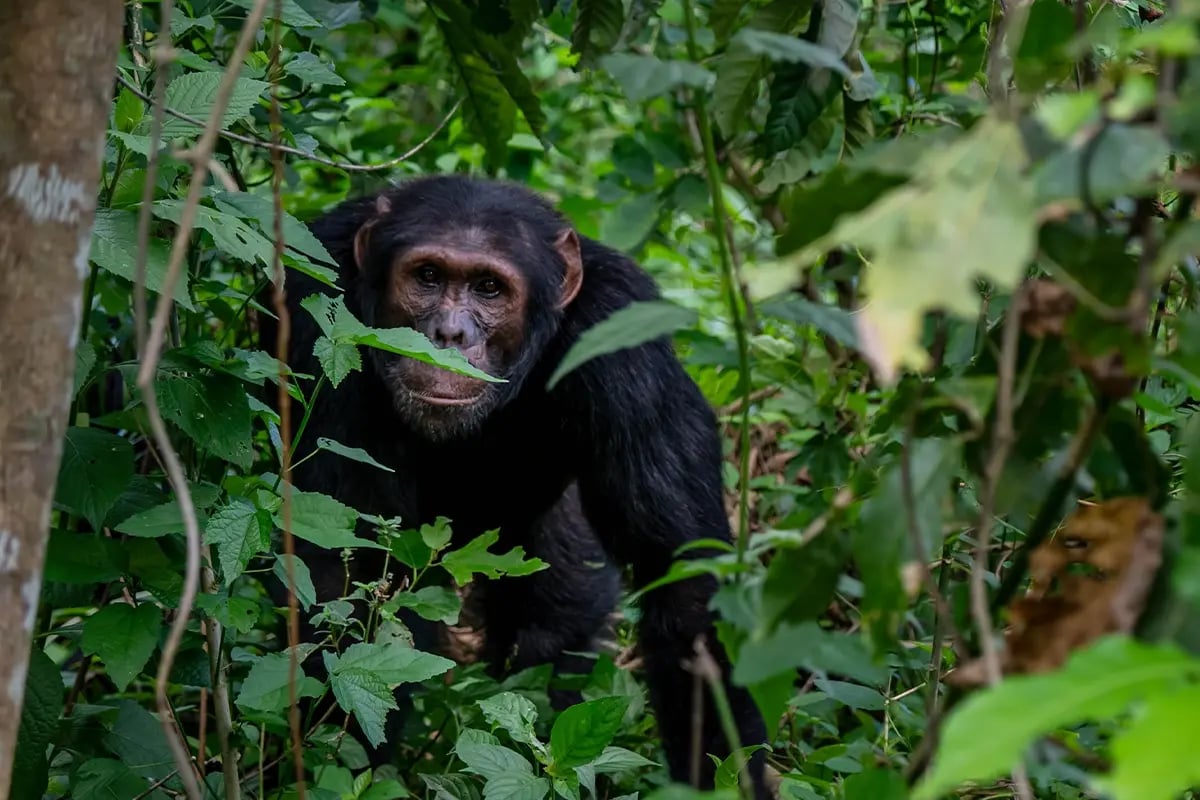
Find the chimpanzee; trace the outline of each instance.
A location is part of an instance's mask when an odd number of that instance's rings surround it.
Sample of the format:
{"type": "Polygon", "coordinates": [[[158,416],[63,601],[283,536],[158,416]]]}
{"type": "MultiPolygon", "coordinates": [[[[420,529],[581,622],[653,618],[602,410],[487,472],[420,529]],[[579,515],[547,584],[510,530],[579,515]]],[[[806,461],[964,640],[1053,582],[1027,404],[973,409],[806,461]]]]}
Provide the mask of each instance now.
{"type": "MultiPolygon", "coordinates": [[[[505,382],[486,382],[375,348],[363,348],[362,369],[320,392],[296,452],[307,456],[319,436],[364,449],[394,474],[322,450],[295,469],[296,487],[329,494],[363,513],[401,518],[407,527],[448,517],[458,540],[499,528],[501,551],[518,544],[551,565],[539,573],[485,584],[485,658],[514,670],[549,662],[561,668],[571,651],[586,651],[619,597],[618,568],[629,567],[639,589],[664,574],[681,546],[702,538],[731,539],[722,499],[721,447],[714,413],[663,337],[587,361],[548,390],[547,380],[580,334],[631,302],[659,298],[655,283],[633,260],[579,233],[541,197],[513,183],[456,175],[424,176],[339,205],[309,226],[338,263],[347,308],[368,326],[411,326],[440,347],[456,347],[473,365],[505,382]]],[[[765,727],[748,693],[728,681],[728,663],[713,630],[708,604],[716,583],[706,575],[656,588],[642,597],[638,635],[650,694],[673,780],[687,782],[691,772],[694,677],[686,668],[699,635],[722,666],[743,746],[765,742],[765,727]]],[[[313,350],[320,331],[301,300],[330,288],[298,272],[288,271],[286,289],[292,324],[288,364],[299,373],[321,374],[313,350]]],[[[345,569],[339,557],[297,540],[297,551],[311,569],[320,601],[339,597],[344,589],[345,569]]],[[[713,766],[706,754],[729,755],[728,745],[706,688],[699,762],[702,786],[712,787],[713,766]]],[[[758,795],[766,798],[761,750],[749,764],[758,795]]],[[[353,564],[364,581],[380,577],[381,567],[359,556],[353,564]]],[[[276,325],[263,316],[262,345],[274,354],[276,325]]]]}

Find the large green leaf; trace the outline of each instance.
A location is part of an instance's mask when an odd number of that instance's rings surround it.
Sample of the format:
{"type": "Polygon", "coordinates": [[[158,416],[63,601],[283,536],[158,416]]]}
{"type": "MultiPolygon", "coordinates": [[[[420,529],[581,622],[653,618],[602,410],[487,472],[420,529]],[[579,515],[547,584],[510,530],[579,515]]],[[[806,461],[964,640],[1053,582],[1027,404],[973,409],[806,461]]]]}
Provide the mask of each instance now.
{"type": "Polygon", "coordinates": [[[454,748],[456,754],[466,765],[466,770],[490,779],[508,774],[533,774],[533,768],[527,759],[518,753],[500,744],[498,739],[488,733],[472,729],[465,729],[460,734],[454,748]]]}
{"type": "MultiPolygon", "coordinates": [[[[165,91],[165,103],[167,107],[207,122],[214,106],[218,89],[223,77],[222,72],[191,72],[172,79],[165,91]]],[[[269,86],[266,82],[245,78],[237,78],[222,117],[221,127],[229,128],[247,115],[269,86]]],[[[199,136],[202,128],[173,116],[165,116],[161,130],[164,139],[193,136],[199,136]]],[[[150,117],[146,116],[137,127],[136,133],[147,134],[150,130],[150,117]]]]}
{"type": "Polygon", "coordinates": [[[609,696],[574,705],[564,710],[555,721],[550,734],[550,750],[556,770],[585,765],[600,756],[620,729],[629,701],[624,696],[609,696]]]}
{"type": "MultiPolygon", "coordinates": [[[[931,769],[913,791],[913,800],[935,800],[965,781],[989,781],[1006,773],[1018,763],[1027,747],[1039,737],[1066,726],[1089,720],[1106,720],[1127,710],[1132,702],[1154,697],[1164,691],[1182,688],[1185,681],[1200,677],[1200,661],[1169,644],[1147,645],[1120,635],[1106,637],[1072,655],[1062,669],[1048,674],[1008,677],[998,684],[967,697],[947,717],[931,769]]],[[[1119,780],[1127,780],[1127,774],[1117,773],[1119,780]]]]}
{"type": "Polygon", "coordinates": [[[490,578],[496,578],[505,575],[516,577],[526,575],[549,568],[547,563],[537,558],[525,559],[524,547],[518,546],[502,554],[488,552],[489,548],[499,540],[498,530],[492,530],[478,536],[460,548],[446,553],[442,560],[442,565],[452,576],[458,584],[464,585],[470,581],[473,574],[478,573],[490,578]]]}
{"type": "Polygon", "coordinates": [[[176,425],[204,451],[248,469],[254,455],[251,446],[251,417],[249,403],[243,383],[233,376],[219,373],[195,377],[163,371],[158,376],[154,388],[163,417],[176,425]]]}
{"type": "Polygon", "coordinates": [[[624,349],[634,347],[672,333],[695,322],[696,316],[695,312],[665,301],[641,301],[630,304],[583,332],[564,357],[546,384],[550,390],[567,374],[589,360],[624,349]]]}
{"type": "MultiPolygon", "coordinates": [[[[212,235],[216,247],[229,256],[248,263],[257,263],[269,269],[274,260],[274,248],[273,243],[237,216],[202,205],[197,207],[193,226],[212,235]]],[[[178,224],[181,220],[185,201],[168,199],[157,201],[154,205],[155,215],[178,224]]]]}
{"type": "Polygon", "coordinates": [[[12,760],[12,776],[9,790],[13,798],[41,798],[45,793],[49,776],[48,749],[57,730],[65,692],[62,676],[57,666],[39,645],[31,648],[23,692],[21,718],[17,743],[12,760]]]}
{"type": "MultiPolygon", "coordinates": [[[[353,509],[326,495],[318,493],[292,491],[291,496],[291,532],[295,536],[325,548],[333,549],[362,547],[376,549],[387,549],[382,545],[372,540],[359,538],[355,535],[354,527],[359,514],[353,509]]],[[[285,527],[282,507],[273,516],[274,523],[281,529],[285,527]]]]}
{"type": "MultiPolygon", "coordinates": [[[[289,707],[290,652],[269,653],[255,661],[242,684],[235,701],[240,708],[278,714],[289,707]]],[[[321,683],[305,674],[301,663],[297,665],[296,680],[296,698],[319,697],[323,690],[321,683]]]]}
{"type": "Polygon", "coordinates": [[[223,581],[227,587],[244,572],[252,558],[269,548],[269,529],[264,518],[265,512],[260,513],[253,505],[245,502],[231,502],[215,511],[204,531],[205,542],[216,546],[223,581]]]}
{"type": "Polygon", "coordinates": [[[600,66],[609,72],[620,85],[630,101],[637,103],[668,93],[681,86],[691,87],[706,91],[714,80],[714,76],[701,65],[681,60],[663,60],[651,55],[642,55],[630,53],[613,53],[600,58],[600,66]]]}
{"type": "MultiPolygon", "coordinates": [[[[89,259],[99,267],[132,282],[136,276],[136,256],[138,249],[138,215],[135,211],[114,209],[101,207],[96,209],[89,255],[89,259]]],[[[164,285],[170,254],[170,241],[151,236],[149,240],[145,266],[145,286],[150,291],[160,294],[164,285]]],[[[175,286],[174,301],[188,310],[194,310],[189,291],[189,278],[184,270],[175,286]]]]}
{"type": "Polygon", "coordinates": [[[577,10],[571,36],[572,50],[580,55],[580,66],[590,66],[596,58],[612,49],[620,37],[625,19],[625,9],[621,0],[579,0],[575,5],[577,10]]]}
{"type": "Polygon", "coordinates": [[[1200,784],[1200,761],[1196,757],[1196,744],[1200,739],[1200,686],[1190,685],[1177,690],[1149,696],[1126,728],[1114,737],[1111,748],[1114,766],[1110,775],[1097,779],[1098,788],[1111,794],[1115,800],[1175,800],[1189,788],[1200,784]]]}
{"type": "Polygon", "coordinates": [[[505,691],[493,697],[478,701],[482,714],[489,724],[502,728],[516,741],[538,749],[542,747],[534,728],[538,715],[537,708],[528,698],[514,692],[505,691]]]}
{"type": "Polygon", "coordinates": [[[146,664],[157,645],[162,627],[161,611],[153,603],[144,603],[136,607],[122,602],[105,606],[84,621],[81,645],[85,653],[95,653],[105,665],[108,675],[119,691],[123,691],[146,664]]]}
{"type": "Polygon", "coordinates": [[[96,531],[100,530],[109,511],[124,491],[134,474],[134,454],[129,440],[103,430],[73,426],[68,429],[64,441],[55,496],[58,503],[67,510],[86,519],[96,531]]]}

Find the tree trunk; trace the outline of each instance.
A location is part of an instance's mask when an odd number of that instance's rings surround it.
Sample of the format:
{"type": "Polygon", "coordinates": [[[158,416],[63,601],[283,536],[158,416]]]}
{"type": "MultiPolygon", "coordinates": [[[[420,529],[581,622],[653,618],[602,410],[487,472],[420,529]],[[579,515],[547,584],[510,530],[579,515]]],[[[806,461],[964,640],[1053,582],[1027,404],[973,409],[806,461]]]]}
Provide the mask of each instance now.
{"type": "Polygon", "coordinates": [[[122,27],[122,0],[0,0],[0,342],[0,644],[0,800],[8,799],[24,692],[29,648],[37,607],[50,514],[73,383],[75,345],[80,326],[83,278],[86,273],[100,168],[122,27]]]}

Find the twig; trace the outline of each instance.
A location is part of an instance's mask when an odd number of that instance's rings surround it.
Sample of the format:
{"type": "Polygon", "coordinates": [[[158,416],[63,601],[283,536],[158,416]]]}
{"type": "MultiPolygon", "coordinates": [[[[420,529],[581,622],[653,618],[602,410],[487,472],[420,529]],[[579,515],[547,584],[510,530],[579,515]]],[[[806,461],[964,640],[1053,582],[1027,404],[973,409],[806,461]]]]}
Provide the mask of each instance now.
{"type": "MultiPolygon", "coordinates": [[[[211,617],[205,621],[205,632],[209,651],[210,667],[210,681],[213,687],[212,695],[222,766],[226,800],[240,800],[240,776],[238,766],[238,755],[233,747],[231,737],[233,726],[231,704],[223,643],[222,627],[211,617]]],[[[206,592],[215,592],[215,575],[212,566],[211,548],[205,548],[205,558],[208,565],[203,568],[204,587],[206,592]]]]}
{"type": "MultiPolygon", "coordinates": [[[[254,147],[295,156],[303,160],[351,172],[367,172],[387,170],[409,160],[428,145],[450,121],[462,105],[461,97],[427,136],[403,154],[384,162],[365,164],[357,164],[352,162],[338,161],[320,156],[277,142],[268,141],[222,129],[218,129],[218,135],[224,138],[254,147]]],[[[167,107],[166,113],[189,124],[203,128],[208,124],[203,120],[183,112],[167,107]]],[[[117,80],[136,95],[145,101],[151,102],[151,98],[136,86],[119,74],[117,80]]]]}
{"type": "MultiPolygon", "coordinates": [[[[282,200],[283,154],[278,146],[271,149],[272,169],[272,191],[274,235],[273,263],[274,285],[274,307],[280,324],[276,355],[279,364],[278,403],[280,410],[281,460],[283,535],[288,585],[288,626],[289,671],[288,684],[291,747],[296,775],[296,789],[300,800],[305,800],[306,789],[300,716],[296,686],[296,678],[299,668],[299,614],[296,589],[294,540],[292,534],[291,464],[292,446],[290,426],[291,397],[287,389],[287,355],[290,337],[290,316],[286,303],[285,280],[283,263],[284,241],[282,200]]],[[[282,0],[275,0],[275,27],[271,61],[270,112],[270,125],[273,143],[277,144],[282,135],[282,125],[277,74],[281,49],[280,33],[282,13],[282,0]]]]}
{"type": "Polygon", "coordinates": [[[721,669],[708,650],[702,637],[697,637],[694,647],[696,655],[693,664],[694,668],[708,683],[712,694],[717,714],[736,764],[739,777],[739,787],[744,798],[752,798],[754,793],[750,777],[745,771],[746,761],[736,723],[722,679],[721,669]]]}
{"type": "MultiPolygon", "coordinates": [[[[184,584],[175,618],[164,646],[156,678],[156,696],[159,715],[188,797],[192,800],[200,800],[200,789],[186,744],[173,726],[170,702],[167,696],[170,672],[189,621],[200,583],[201,537],[198,521],[183,467],[175,450],[158,406],[154,382],[158,363],[164,345],[174,294],[187,248],[217,135],[217,131],[242,65],[264,16],[266,0],[256,0],[254,8],[249,12],[214,100],[211,117],[194,148],[194,166],[188,193],[175,236],[160,298],[145,345],[137,380],[147,412],[148,421],[181,510],[187,542],[187,555],[184,584]]],[[[155,169],[147,172],[143,211],[152,203],[155,169]]],[[[156,140],[152,139],[151,152],[157,148],[156,140]]],[[[163,30],[169,30],[169,20],[163,30]]]]}

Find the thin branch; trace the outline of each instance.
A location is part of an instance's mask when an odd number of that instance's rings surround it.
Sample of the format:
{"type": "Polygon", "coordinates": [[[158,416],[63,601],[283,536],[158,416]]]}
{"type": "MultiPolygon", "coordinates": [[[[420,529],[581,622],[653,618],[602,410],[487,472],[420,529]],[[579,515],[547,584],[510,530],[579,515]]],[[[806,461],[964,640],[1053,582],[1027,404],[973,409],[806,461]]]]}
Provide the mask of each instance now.
{"type": "MultiPolygon", "coordinates": [[[[207,618],[204,623],[210,662],[210,681],[213,687],[212,696],[221,758],[226,800],[240,800],[241,796],[237,754],[231,739],[233,728],[231,702],[223,641],[222,627],[214,618],[207,618]]],[[[211,548],[205,548],[205,559],[208,565],[202,570],[205,592],[215,592],[216,586],[215,574],[211,566],[212,562],[211,548]]]]}
{"type": "MultiPolygon", "coordinates": [[[[224,138],[261,149],[291,155],[307,161],[351,172],[367,172],[387,170],[409,160],[427,146],[443,129],[459,110],[463,102],[460,97],[427,136],[404,153],[388,161],[368,164],[359,164],[325,158],[276,141],[268,141],[222,129],[218,129],[218,135],[224,138]]],[[[202,128],[208,124],[203,120],[183,112],[167,107],[166,113],[189,124],[202,128]]],[[[136,95],[145,101],[151,102],[151,98],[136,86],[122,76],[118,75],[118,81],[136,95]]]]}
{"type": "MultiPolygon", "coordinates": [[[[292,481],[291,398],[287,388],[287,356],[290,338],[290,315],[286,303],[285,278],[283,262],[284,240],[282,198],[283,153],[277,145],[271,148],[272,172],[272,192],[274,235],[273,263],[275,312],[280,323],[276,355],[279,364],[278,403],[280,411],[282,502],[283,532],[288,588],[288,611],[287,628],[289,659],[288,693],[291,746],[296,776],[296,789],[300,800],[306,800],[306,787],[300,714],[296,687],[299,668],[299,614],[296,590],[294,539],[292,533],[292,509],[291,486],[292,481]]],[[[283,129],[280,106],[278,73],[281,39],[282,0],[275,0],[275,22],[270,74],[270,125],[273,144],[279,145],[283,129]]]]}
{"type": "MultiPolygon", "coordinates": [[[[156,696],[159,715],[188,797],[192,800],[200,800],[200,788],[185,742],[175,730],[167,691],[171,669],[189,621],[200,583],[201,537],[198,521],[183,466],[171,443],[170,436],[158,406],[154,383],[158,362],[165,343],[168,322],[173,304],[174,290],[179,278],[213,151],[219,126],[242,64],[252,44],[265,12],[266,0],[258,0],[248,15],[215,98],[211,118],[194,149],[194,166],[188,193],[173,244],[166,276],[142,357],[137,383],[147,410],[148,421],[182,512],[187,544],[187,556],[183,588],[175,618],[164,646],[156,678],[156,696]]],[[[152,201],[156,169],[148,170],[142,211],[146,214],[152,201]]],[[[151,139],[151,153],[157,149],[157,140],[151,139]]],[[[139,262],[144,263],[144,254],[139,254],[139,262]]],[[[169,30],[169,18],[162,29],[169,30]]],[[[165,2],[162,13],[169,13],[165,2]]],[[[162,110],[156,109],[156,119],[162,110]]]]}

